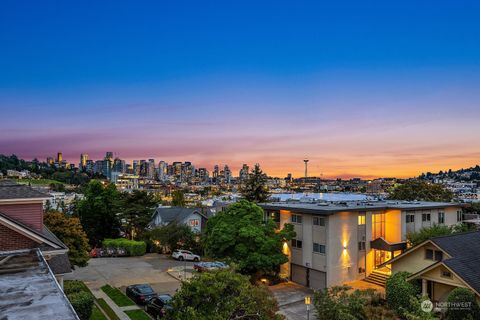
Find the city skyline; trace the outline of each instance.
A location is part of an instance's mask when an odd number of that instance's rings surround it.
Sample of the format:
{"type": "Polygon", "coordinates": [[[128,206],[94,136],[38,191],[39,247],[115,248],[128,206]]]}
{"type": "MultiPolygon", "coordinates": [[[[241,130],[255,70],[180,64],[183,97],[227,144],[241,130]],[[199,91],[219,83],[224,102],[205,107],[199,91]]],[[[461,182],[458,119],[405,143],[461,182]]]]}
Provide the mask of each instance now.
{"type": "Polygon", "coordinates": [[[62,2],[38,3],[26,1],[0,3],[0,37],[4,50],[0,50],[0,106],[3,119],[0,138],[0,154],[16,154],[25,159],[44,158],[61,150],[66,160],[77,164],[81,152],[87,153],[93,158],[103,158],[105,150],[113,150],[124,160],[156,158],[168,161],[190,161],[207,168],[228,163],[236,173],[243,163],[259,163],[270,176],[304,175],[304,157],[309,159],[308,171],[310,176],[371,178],[395,176],[401,178],[417,176],[423,172],[475,166],[480,160],[479,98],[480,62],[479,20],[475,17],[480,5],[476,2],[448,3],[408,1],[393,5],[385,3],[339,6],[308,2],[296,6],[280,2],[274,4],[245,2],[235,4],[201,3],[123,3],[70,6],[62,2]]]}

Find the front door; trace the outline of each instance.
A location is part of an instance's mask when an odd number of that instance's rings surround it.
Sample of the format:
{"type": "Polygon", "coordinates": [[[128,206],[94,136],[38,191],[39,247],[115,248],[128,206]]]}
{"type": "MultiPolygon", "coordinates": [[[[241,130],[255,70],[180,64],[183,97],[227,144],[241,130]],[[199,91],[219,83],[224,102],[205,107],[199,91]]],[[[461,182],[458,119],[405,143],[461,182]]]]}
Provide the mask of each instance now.
{"type": "Polygon", "coordinates": [[[391,259],[391,252],[382,250],[374,250],[375,266],[375,268],[378,268],[378,266],[391,259]]]}

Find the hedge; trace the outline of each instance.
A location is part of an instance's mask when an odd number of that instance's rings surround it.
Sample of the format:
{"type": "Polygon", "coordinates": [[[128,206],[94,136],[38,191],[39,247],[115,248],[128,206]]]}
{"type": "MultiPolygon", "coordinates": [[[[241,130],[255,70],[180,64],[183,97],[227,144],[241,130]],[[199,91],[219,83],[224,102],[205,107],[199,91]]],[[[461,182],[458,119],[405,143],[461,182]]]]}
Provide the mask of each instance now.
{"type": "Polygon", "coordinates": [[[88,320],[91,315],[94,302],[95,299],[91,292],[88,288],[82,281],[74,280],[65,280],[64,283],[64,292],[78,316],[82,320],[88,320]]]}
{"type": "Polygon", "coordinates": [[[146,243],[143,241],[138,241],[130,240],[122,238],[118,238],[116,239],[106,239],[102,241],[102,244],[104,248],[110,247],[117,248],[125,248],[129,256],[141,256],[145,254],[146,252],[146,243]]]}
{"type": "Polygon", "coordinates": [[[70,295],[69,294],[78,292],[83,291],[90,293],[91,293],[87,286],[82,281],[76,280],[65,280],[64,283],[64,290],[63,290],[66,295],[70,295]]]}
{"type": "Polygon", "coordinates": [[[480,319],[480,308],[473,292],[468,289],[464,288],[455,288],[448,294],[447,302],[453,305],[458,304],[463,307],[456,308],[452,307],[448,308],[446,314],[446,319],[451,320],[476,319],[480,319]]]}

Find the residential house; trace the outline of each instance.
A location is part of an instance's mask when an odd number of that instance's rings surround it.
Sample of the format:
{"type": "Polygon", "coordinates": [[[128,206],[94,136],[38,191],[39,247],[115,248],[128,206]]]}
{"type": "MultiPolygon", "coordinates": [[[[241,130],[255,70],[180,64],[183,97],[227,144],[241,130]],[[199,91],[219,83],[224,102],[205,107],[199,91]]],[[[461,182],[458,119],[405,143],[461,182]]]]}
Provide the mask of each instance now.
{"type": "Polygon", "coordinates": [[[200,233],[206,227],[206,223],[208,219],[209,211],[203,208],[195,208],[173,207],[159,206],[155,211],[153,215],[152,220],[149,225],[150,228],[153,228],[161,226],[166,225],[174,221],[183,224],[187,225],[191,228],[193,232],[200,233]]]}
{"type": "Polygon", "coordinates": [[[365,280],[383,285],[388,275],[391,274],[390,265],[384,265],[385,262],[399,255],[407,248],[406,234],[435,224],[454,225],[462,221],[462,204],[435,202],[379,201],[362,201],[328,202],[314,200],[307,202],[276,202],[260,204],[267,216],[271,218],[281,227],[286,223],[293,223],[297,237],[283,246],[284,253],[289,256],[289,262],[281,266],[281,274],[300,284],[316,289],[320,289],[357,280],[365,280]]]}

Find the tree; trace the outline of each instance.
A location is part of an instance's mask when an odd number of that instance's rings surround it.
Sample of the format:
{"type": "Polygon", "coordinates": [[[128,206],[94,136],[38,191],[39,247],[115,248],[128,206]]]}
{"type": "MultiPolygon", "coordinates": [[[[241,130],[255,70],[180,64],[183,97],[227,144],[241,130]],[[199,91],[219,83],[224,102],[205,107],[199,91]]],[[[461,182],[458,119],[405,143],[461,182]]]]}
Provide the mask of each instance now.
{"type": "Polygon", "coordinates": [[[100,244],[103,239],[108,238],[118,238],[120,229],[120,221],[118,215],[120,208],[120,194],[113,184],[104,184],[97,180],[92,180],[87,186],[85,190],[85,198],[79,202],[76,208],[76,214],[79,218],[82,225],[87,234],[91,244],[94,245],[100,244]]]}
{"type": "Polygon", "coordinates": [[[264,202],[270,197],[270,193],[266,184],[267,180],[267,175],[260,169],[260,165],[256,164],[250,175],[249,175],[244,184],[240,187],[240,192],[246,200],[259,203],[260,202],[264,202]]]}
{"type": "Polygon", "coordinates": [[[429,239],[434,237],[448,235],[456,233],[465,232],[473,230],[474,226],[471,226],[467,224],[462,223],[457,225],[452,226],[448,226],[436,224],[430,227],[421,228],[418,232],[411,232],[407,234],[407,241],[410,246],[414,246],[419,244],[429,239]]]}
{"type": "Polygon", "coordinates": [[[185,201],[184,192],[180,190],[177,190],[172,192],[172,206],[183,207],[185,206],[185,201]]]}
{"type": "Polygon", "coordinates": [[[172,299],[172,308],[167,313],[167,319],[184,320],[196,319],[197,320],[227,320],[231,319],[258,320],[279,320],[284,318],[276,314],[278,310],[278,305],[276,300],[266,286],[255,286],[250,283],[247,277],[228,270],[200,273],[196,274],[190,281],[184,282],[179,290],[172,299]]]}
{"type": "Polygon", "coordinates": [[[82,267],[87,265],[89,258],[88,252],[90,248],[89,247],[87,235],[86,235],[78,218],[74,217],[69,217],[60,212],[53,211],[45,213],[44,222],[48,229],[58,237],[69,249],[68,255],[71,264],[82,267]]]}
{"type": "Polygon", "coordinates": [[[172,251],[173,251],[179,248],[192,250],[197,253],[198,249],[199,249],[195,239],[197,237],[193,232],[189,226],[174,221],[164,226],[153,229],[150,233],[150,239],[153,241],[158,241],[162,247],[165,247],[172,251]]]}
{"type": "Polygon", "coordinates": [[[242,200],[231,205],[221,212],[209,219],[204,237],[204,244],[207,255],[216,258],[226,258],[238,264],[240,271],[245,274],[266,273],[277,273],[279,266],[284,263],[288,262],[287,256],[282,252],[282,248],[285,241],[291,240],[295,235],[292,224],[285,224],[284,228],[278,231],[275,222],[265,216],[262,208],[251,202],[242,200]]]}
{"type": "Polygon", "coordinates": [[[411,274],[407,272],[398,272],[389,277],[386,282],[386,298],[388,306],[397,313],[400,317],[405,317],[406,314],[418,312],[420,304],[414,303],[420,294],[420,287],[414,283],[407,281],[407,279],[411,274]]]}
{"type": "Polygon", "coordinates": [[[449,302],[451,306],[455,305],[459,305],[464,307],[451,307],[447,309],[446,316],[447,320],[480,319],[480,308],[473,292],[465,288],[454,288],[449,294],[447,298],[447,302],[449,302]]]}
{"type": "Polygon", "coordinates": [[[122,193],[122,205],[120,217],[123,223],[125,229],[125,233],[132,239],[137,239],[144,231],[146,227],[151,220],[153,211],[157,204],[154,195],[145,191],[135,190],[131,193],[122,193]]]}
{"type": "Polygon", "coordinates": [[[423,201],[444,201],[448,202],[452,201],[453,197],[453,193],[447,189],[443,186],[438,184],[434,184],[421,180],[413,179],[409,180],[403,184],[397,186],[390,190],[388,198],[396,200],[403,200],[412,201],[416,200],[423,201]]]}

